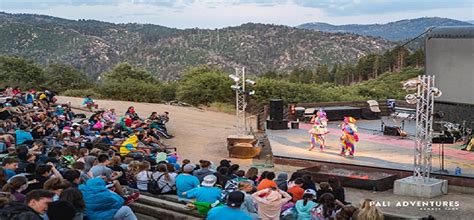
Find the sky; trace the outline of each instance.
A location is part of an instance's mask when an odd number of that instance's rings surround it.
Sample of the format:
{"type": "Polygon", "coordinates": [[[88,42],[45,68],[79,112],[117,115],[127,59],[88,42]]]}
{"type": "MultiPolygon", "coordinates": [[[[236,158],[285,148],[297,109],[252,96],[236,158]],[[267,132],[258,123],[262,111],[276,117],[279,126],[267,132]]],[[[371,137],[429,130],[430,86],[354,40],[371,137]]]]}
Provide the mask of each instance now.
{"type": "Polygon", "coordinates": [[[466,21],[474,19],[474,0],[174,0],[39,0],[0,0],[0,11],[11,13],[30,13],[47,15],[70,19],[90,19],[118,23],[141,23],[154,24],[178,28],[219,28],[238,25],[250,22],[256,23],[277,24],[293,26],[310,22],[324,22],[334,24],[360,24],[385,23],[398,20],[425,17],[443,17],[466,21]]]}

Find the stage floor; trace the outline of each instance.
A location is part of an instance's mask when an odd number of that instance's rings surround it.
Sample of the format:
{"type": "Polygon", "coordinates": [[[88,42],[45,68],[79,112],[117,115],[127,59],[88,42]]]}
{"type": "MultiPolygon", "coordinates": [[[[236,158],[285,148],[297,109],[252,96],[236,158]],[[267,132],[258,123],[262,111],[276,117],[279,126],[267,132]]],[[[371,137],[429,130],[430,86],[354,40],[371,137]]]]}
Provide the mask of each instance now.
{"type": "MultiPolygon", "coordinates": [[[[359,128],[359,133],[360,141],[355,145],[355,158],[349,158],[338,156],[341,150],[339,138],[342,134],[338,126],[339,122],[330,122],[328,126],[330,133],[326,135],[326,149],[321,153],[318,147],[312,151],[308,151],[310,137],[308,131],[311,127],[311,124],[300,123],[300,129],[278,130],[266,130],[267,135],[271,146],[274,157],[286,157],[291,158],[360,165],[413,171],[414,149],[414,144],[413,137],[408,137],[408,139],[400,139],[400,137],[383,135],[380,131],[381,120],[359,120],[357,124],[359,128]]],[[[445,168],[452,176],[457,165],[462,169],[462,176],[467,176],[474,177],[474,152],[463,151],[453,148],[460,143],[452,145],[448,144],[444,145],[445,168]]],[[[437,144],[433,144],[433,152],[432,169],[434,173],[441,168],[440,154],[441,145],[437,144]]],[[[405,122],[405,130],[409,135],[414,133],[414,122],[405,122]]],[[[389,125],[394,123],[390,121],[392,120],[384,119],[385,123],[389,125]]]]}

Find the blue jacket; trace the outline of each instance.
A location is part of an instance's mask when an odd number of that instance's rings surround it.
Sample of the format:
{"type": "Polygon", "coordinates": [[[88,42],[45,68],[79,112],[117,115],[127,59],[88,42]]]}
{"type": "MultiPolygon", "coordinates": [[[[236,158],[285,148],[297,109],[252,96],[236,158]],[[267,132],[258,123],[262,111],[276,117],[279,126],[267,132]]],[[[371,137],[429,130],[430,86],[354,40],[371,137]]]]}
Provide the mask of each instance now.
{"type": "Polygon", "coordinates": [[[123,198],[117,194],[112,192],[107,189],[105,181],[100,178],[91,178],[86,183],[79,186],[79,190],[82,192],[86,206],[86,212],[89,219],[94,220],[106,220],[113,219],[113,217],[119,209],[123,206],[124,202],[123,198]]]}

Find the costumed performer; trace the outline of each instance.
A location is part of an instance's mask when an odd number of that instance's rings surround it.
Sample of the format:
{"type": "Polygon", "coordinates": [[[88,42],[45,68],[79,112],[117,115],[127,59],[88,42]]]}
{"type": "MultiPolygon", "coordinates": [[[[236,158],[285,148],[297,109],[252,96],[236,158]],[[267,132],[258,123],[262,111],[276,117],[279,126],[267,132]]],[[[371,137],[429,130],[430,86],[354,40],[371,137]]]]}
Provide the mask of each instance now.
{"type": "Polygon", "coordinates": [[[321,108],[312,118],[310,122],[313,123],[313,127],[308,131],[311,135],[311,139],[309,151],[313,150],[316,146],[318,141],[320,147],[320,151],[323,151],[325,146],[325,140],[324,135],[328,133],[329,133],[327,129],[327,123],[328,121],[326,113],[321,108]]]}
{"type": "Polygon", "coordinates": [[[357,132],[357,127],[355,124],[356,120],[352,117],[344,117],[344,121],[340,126],[342,130],[343,134],[340,139],[342,144],[341,147],[342,147],[340,155],[345,157],[347,153],[349,153],[349,157],[353,157],[354,156],[355,148],[355,142],[359,142],[358,130],[357,132]]]}

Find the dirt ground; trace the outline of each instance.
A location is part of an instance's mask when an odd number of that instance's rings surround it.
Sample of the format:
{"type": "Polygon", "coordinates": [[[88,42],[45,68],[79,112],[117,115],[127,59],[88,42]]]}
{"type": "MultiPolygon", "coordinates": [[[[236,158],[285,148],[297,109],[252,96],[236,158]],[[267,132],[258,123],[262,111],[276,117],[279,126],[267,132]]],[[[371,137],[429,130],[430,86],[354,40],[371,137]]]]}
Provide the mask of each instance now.
{"type": "MultiPolygon", "coordinates": [[[[142,117],[148,116],[151,112],[155,111],[159,113],[166,111],[170,112],[170,122],[166,125],[171,134],[175,135],[175,138],[163,141],[170,146],[177,147],[180,160],[185,159],[189,159],[196,164],[199,159],[208,159],[218,164],[221,159],[227,158],[226,140],[227,136],[235,133],[235,115],[228,114],[219,112],[207,111],[192,107],[182,107],[159,104],[125,102],[127,101],[96,100],[100,108],[115,108],[118,115],[123,115],[129,106],[134,106],[138,114],[142,117]]],[[[474,203],[474,195],[451,192],[449,194],[433,199],[421,199],[413,197],[401,196],[394,195],[391,190],[383,192],[375,192],[350,188],[346,188],[346,200],[358,204],[361,199],[368,198],[378,201],[382,205],[381,209],[388,212],[418,216],[426,216],[431,215],[438,219],[463,219],[470,220],[474,219],[474,209],[471,208],[474,203]],[[410,205],[403,207],[398,206],[397,202],[402,202],[405,201],[410,202],[419,201],[458,201],[459,205],[456,210],[449,210],[442,208],[432,210],[428,210],[410,205]]],[[[256,159],[241,159],[229,158],[234,163],[238,163],[244,169],[256,164],[262,164],[265,162],[264,157],[260,160],[256,159]]],[[[74,106],[79,106],[82,102],[82,98],[65,97],[57,97],[60,103],[70,102],[74,106]]],[[[302,167],[297,167],[276,165],[272,170],[276,172],[294,172],[302,167]]]]}

